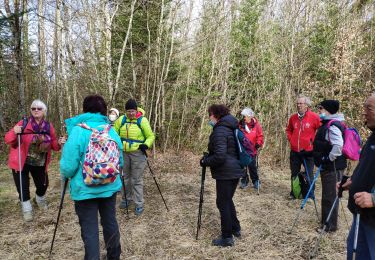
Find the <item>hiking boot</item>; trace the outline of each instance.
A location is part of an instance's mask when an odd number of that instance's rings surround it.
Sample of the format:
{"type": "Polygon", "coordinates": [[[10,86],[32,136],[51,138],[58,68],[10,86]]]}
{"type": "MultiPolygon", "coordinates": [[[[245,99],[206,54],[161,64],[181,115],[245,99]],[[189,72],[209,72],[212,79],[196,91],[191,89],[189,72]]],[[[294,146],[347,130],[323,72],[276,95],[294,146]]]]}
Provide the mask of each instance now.
{"type": "Polygon", "coordinates": [[[37,195],[36,194],[35,200],[37,204],[40,209],[47,210],[48,208],[48,206],[45,196],[41,196],[41,197],[37,195]]]}
{"type": "Polygon", "coordinates": [[[258,180],[256,181],[255,181],[253,185],[254,189],[258,190],[260,187],[260,181],[258,180]]]}
{"type": "Polygon", "coordinates": [[[32,211],[27,211],[29,212],[23,212],[23,218],[25,222],[31,222],[33,220],[33,216],[32,211]]]}
{"type": "MultiPolygon", "coordinates": [[[[328,233],[332,233],[337,231],[337,228],[332,228],[326,227],[324,231],[324,232],[328,233]]],[[[316,231],[319,233],[322,233],[323,231],[323,227],[319,227],[317,229],[316,227],[316,231]]]]}
{"type": "Polygon", "coordinates": [[[32,210],[32,206],[30,200],[22,202],[21,203],[22,209],[24,221],[27,222],[29,222],[33,220],[32,210]]]}
{"type": "Polygon", "coordinates": [[[249,180],[248,182],[247,178],[241,178],[240,183],[240,185],[239,185],[241,189],[247,189],[248,187],[249,180]]]}
{"type": "Polygon", "coordinates": [[[212,241],[212,245],[214,246],[225,247],[232,246],[234,245],[234,241],[232,237],[228,238],[224,238],[220,237],[216,239],[213,239],[212,241]]]}
{"type": "Polygon", "coordinates": [[[143,207],[136,207],[135,210],[135,215],[138,216],[139,216],[143,213],[144,209],[143,207]]]}
{"type": "Polygon", "coordinates": [[[232,235],[237,238],[241,238],[241,231],[240,230],[238,231],[232,231],[232,235]]]}
{"type": "Polygon", "coordinates": [[[129,207],[130,203],[130,202],[126,200],[122,200],[119,205],[119,208],[122,209],[127,209],[129,207]]]}

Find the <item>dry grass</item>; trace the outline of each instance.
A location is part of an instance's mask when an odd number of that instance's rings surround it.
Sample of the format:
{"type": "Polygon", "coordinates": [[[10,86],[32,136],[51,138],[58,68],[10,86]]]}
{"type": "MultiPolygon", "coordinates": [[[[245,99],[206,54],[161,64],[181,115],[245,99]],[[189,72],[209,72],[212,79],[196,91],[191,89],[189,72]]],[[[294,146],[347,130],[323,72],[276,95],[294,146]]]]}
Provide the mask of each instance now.
{"type": "MultiPolygon", "coordinates": [[[[318,235],[314,229],[318,226],[312,201],[308,203],[293,234],[287,234],[301,202],[286,200],[289,188],[289,169],[273,170],[263,165],[259,168],[262,182],[261,192],[259,196],[252,188],[245,191],[239,189],[235,195],[235,204],[242,227],[242,239],[236,241],[234,247],[221,249],[211,246],[211,239],[219,235],[220,231],[219,215],[215,203],[215,184],[208,171],[205,188],[202,224],[198,242],[195,237],[200,186],[200,167],[198,166],[199,156],[186,152],[179,155],[167,154],[159,155],[151,164],[156,174],[164,196],[170,209],[169,214],[165,208],[151,176],[145,171],[145,213],[137,218],[131,209],[127,218],[125,211],[118,210],[117,215],[121,231],[122,259],[305,259],[309,250],[313,246],[318,235]]],[[[42,212],[35,207],[34,214],[35,220],[30,224],[23,223],[13,181],[5,165],[0,166],[0,235],[0,259],[47,259],[57,213],[59,201],[60,187],[56,161],[55,160],[50,172],[50,185],[48,195],[50,206],[47,212],[42,212]]],[[[80,235],[80,230],[72,201],[66,196],[54,247],[53,259],[83,259],[84,250],[80,235]]],[[[344,220],[342,211],[340,208],[340,230],[334,234],[326,235],[321,243],[318,259],[344,259],[346,240],[348,229],[344,220]]],[[[103,257],[105,253],[102,237],[100,237],[103,257]]],[[[320,198],[320,182],[318,182],[317,193],[320,198]]],[[[345,209],[348,220],[352,221],[349,212],[345,209]]],[[[343,198],[343,203],[346,207],[347,200],[343,198]]]]}

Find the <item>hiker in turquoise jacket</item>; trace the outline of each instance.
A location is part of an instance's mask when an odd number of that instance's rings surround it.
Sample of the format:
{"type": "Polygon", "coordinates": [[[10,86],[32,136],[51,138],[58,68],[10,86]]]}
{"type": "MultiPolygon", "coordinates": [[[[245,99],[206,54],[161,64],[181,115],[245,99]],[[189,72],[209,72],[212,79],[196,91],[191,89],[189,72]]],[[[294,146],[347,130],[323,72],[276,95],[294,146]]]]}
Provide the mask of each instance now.
{"type": "MultiPolygon", "coordinates": [[[[92,95],[86,97],[83,103],[83,109],[84,113],[72,118],[65,120],[68,134],[68,139],[63,148],[62,157],[60,161],[60,171],[63,177],[70,179],[70,195],[75,204],[75,211],[78,216],[81,229],[81,234],[85,247],[85,259],[100,259],[99,233],[98,220],[97,216],[99,211],[103,228],[103,235],[107,250],[107,255],[108,259],[119,259],[121,252],[119,228],[116,219],[116,194],[121,188],[121,180],[119,174],[114,182],[102,185],[93,186],[89,186],[84,183],[82,171],[82,166],[92,131],[77,125],[80,123],[84,123],[90,127],[101,130],[104,126],[109,124],[107,117],[107,107],[103,98],[97,95],[92,95]]],[[[120,138],[112,127],[109,131],[110,137],[118,144],[118,148],[121,152],[123,148],[120,138]]],[[[123,158],[120,151],[120,167],[123,167],[123,158]]]]}
{"type": "Polygon", "coordinates": [[[119,208],[128,208],[129,204],[133,200],[135,204],[135,213],[137,216],[141,215],[144,210],[143,185],[143,174],[146,164],[146,159],[145,154],[147,149],[151,148],[156,136],[152,131],[149,121],[144,116],[144,111],[138,107],[136,101],[133,99],[129,99],[125,106],[126,114],[119,117],[114,124],[114,128],[120,136],[123,144],[123,149],[124,165],[123,172],[125,181],[126,193],[126,200],[123,198],[119,208]]]}

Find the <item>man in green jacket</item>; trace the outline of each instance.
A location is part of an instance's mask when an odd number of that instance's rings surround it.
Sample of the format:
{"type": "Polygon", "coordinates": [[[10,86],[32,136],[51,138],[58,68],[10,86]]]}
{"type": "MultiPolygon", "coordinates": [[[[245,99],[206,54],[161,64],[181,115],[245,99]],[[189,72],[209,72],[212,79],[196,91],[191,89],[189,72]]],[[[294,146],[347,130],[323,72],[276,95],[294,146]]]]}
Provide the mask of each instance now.
{"type": "Polygon", "coordinates": [[[123,199],[120,205],[120,208],[128,208],[130,201],[133,200],[135,204],[135,213],[137,216],[141,215],[144,210],[143,185],[143,174],[146,163],[146,158],[145,154],[147,149],[151,147],[155,139],[155,135],[152,131],[149,121],[144,116],[144,110],[138,107],[136,101],[133,99],[129,99],[125,106],[126,114],[119,117],[114,124],[114,128],[121,138],[123,145],[124,166],[123,171],[125,182],[127,200],[123,199]]]}

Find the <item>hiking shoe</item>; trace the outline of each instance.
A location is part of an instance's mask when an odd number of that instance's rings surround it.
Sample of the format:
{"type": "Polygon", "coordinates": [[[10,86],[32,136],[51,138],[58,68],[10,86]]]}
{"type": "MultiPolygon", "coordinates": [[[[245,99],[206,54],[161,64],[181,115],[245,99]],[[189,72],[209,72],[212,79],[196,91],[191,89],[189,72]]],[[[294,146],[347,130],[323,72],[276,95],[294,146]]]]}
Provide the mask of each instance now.
{"type": "Polygon", "coordinates": [[[144,209],[143,207],[136,207],[135,210],[135,215],[139,216],[143,213],[144,209]]]}
{"type": "Polygon", "coordinates": [[[237,238],[241,238],[241,231],[240,230],[238,231],[232,231],[233,236],[237,238]]]}
{"type": "Polygon", "coordinates": [[[253,185],[254,189],[258,190],[260,187],[260,181],[258,180],[256,181],[255,181],[253,185]]]}
{"type": "Polygon", "coordinates": [[[41,196],[36,195],[35,200],[35,201],[39,208],[43,210],[47,210],[48,208],[48,206],[45,196],[39,197],[41,196]]]}
{"type": "MultiPolygon", "coordinates": [[[[337,231],[337,228],[333,229],[335,228],[330,228],[326,227],[324,231],[324,232],[328,233],[332,233],[337,231]]],[[[316,227],[316,231],[319,233],[322,233],[323,231],[323,227],[319,227],[317,229],[316,227]]]]}
{"type": "Polygon", "coordinates": [[[29,200],[27,201],[22,201],[21,204],[23,215],[24,220],[25,222],[29,222],[33,220],[32,209],[31,201],[29,200]]]}
{"type": "Polygon", "coordinates": [[[122,209],[127,209],[129,206],[130,202],[126,200],[122,200],[119,205],[119,208],[122,209]]]}
{"type": "Polygon", "coordinates": [[[33,216],[32,211],[26,211],[28,212],[23,212],[23,218],[25,222],[31,222],[33,220],[33,216]]]}
{"type": "Polygon", "coordinates": [[[212,245],[214,246],[225,247],[232,246],[234,245],[234,241],[232,237],[228,238],[224,238],[220,237],[216,239],[213,239],[212,241],[212,245]]]}
{"type": "Polygon", "coordinates": [[[247,189],[248,187],[248,180],[245,179],[247,178],[241,178],[240,183],[240,185],[239,185],[241,189],[247,189]]]}

